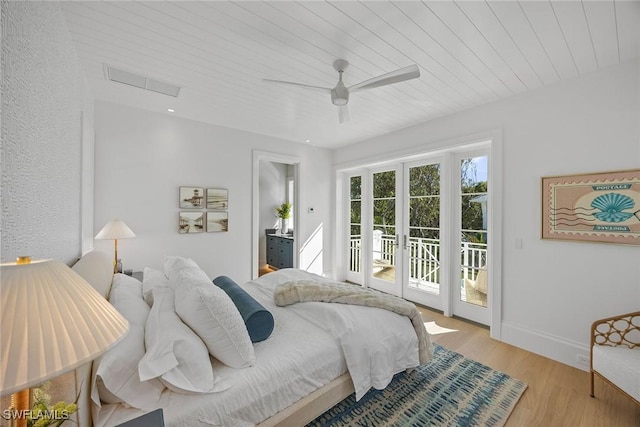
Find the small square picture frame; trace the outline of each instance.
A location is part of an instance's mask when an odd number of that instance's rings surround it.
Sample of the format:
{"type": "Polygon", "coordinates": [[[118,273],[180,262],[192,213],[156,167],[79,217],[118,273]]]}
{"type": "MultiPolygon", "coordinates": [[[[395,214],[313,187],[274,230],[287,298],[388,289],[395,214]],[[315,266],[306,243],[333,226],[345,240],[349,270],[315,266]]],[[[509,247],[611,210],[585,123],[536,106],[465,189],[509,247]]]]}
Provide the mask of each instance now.
{"type": "Polygon", "coordinates": [[[202,209],[204,206],[204,187],[198,187],[180,186],[179,189],[179,207],[182,209],[202,209]]]}
{"type": "Polygon", "coordinates": [[[205,221],[205,213],[201,211],[180,211],[179,214],[179,225],[178,229],[180,234],[188,234],[201,233],[204,231],[205,221]]]}
{"type": "Polygon", "coordinates": [[[206,208],[214,210],[228,210],[229,202],[229,193],[228,189],[218,188],[207,188],[206,193],[206,208]]]}
{"type": "Polygon", "coordinates": [[[206,226],[208,233],[219,232],[228,232],[228,211],[208,211],[206,217],[207,217],[206,226]]]}

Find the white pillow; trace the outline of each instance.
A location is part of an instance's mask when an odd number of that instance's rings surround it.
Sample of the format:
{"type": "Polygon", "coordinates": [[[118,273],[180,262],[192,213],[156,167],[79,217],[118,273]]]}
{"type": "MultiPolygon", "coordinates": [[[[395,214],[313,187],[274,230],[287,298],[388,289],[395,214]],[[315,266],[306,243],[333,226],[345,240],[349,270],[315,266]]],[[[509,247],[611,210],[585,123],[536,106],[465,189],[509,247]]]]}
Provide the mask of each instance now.
{"type": "Polygon", "coordinates": [[[129,322],[130,330],[123,340],[109,350],[97,361],[93,365],[91,399],[97,406],[101,406],[101,400],[107,403],[123,403],[129,406],[145,410],[154,409],[165,386],[157,379],[146,381],[140,381],[138,374],[138,363],[145,353],[144,340],[144,328],[150,308],[142,298],[142,284],[135,278],[121,274],[115,274],[113,280],[110,302],[129,322]]]}
{"type": "Polygon", "coordinates": [[[154,302],[146,323],[145,341],[147,350],[144,356],[138,364],[140,379],[144,380],[158,377],[171,391],[186,393],[208,393],[214,391],[214,374],[207,348],[199,337],[187,326],[179,318],[174,309],[174,291],[167,287],[159,287],[152,290],[154,302]]]}
{"type": "Polygon", "coordinates": [[[199,267],[196,262],[189,258],[186,258],[174,256],[165,256],[164,263],[164,273],[171,283],[177,283],[175,279],[177,274],[184,269],[195,271],[200,271],[203,275],[204,273],[199,267]]]}
{"type": "Polygon", "coordinates": [[[221,289],[210,282],[206,274],[197,272],[192,268],[184,268],[175,275],[170,276],[170,284],[175,290],[175,307],[178,315],[203,341],[211,355],[230,367],[237,368],[252,366],[255,362],[255,356],[254,349],[244,322],[238,310],[228,295],[221,289]]]}
{"type": "Polygon", "coordinates": [[[149,306],[153,306],[153,295],[152,290],[156,288],[169,287],[169,281],[167,277],[163,272],[145,266],[143,273],[142,292],[145,300],[149,306]]]}

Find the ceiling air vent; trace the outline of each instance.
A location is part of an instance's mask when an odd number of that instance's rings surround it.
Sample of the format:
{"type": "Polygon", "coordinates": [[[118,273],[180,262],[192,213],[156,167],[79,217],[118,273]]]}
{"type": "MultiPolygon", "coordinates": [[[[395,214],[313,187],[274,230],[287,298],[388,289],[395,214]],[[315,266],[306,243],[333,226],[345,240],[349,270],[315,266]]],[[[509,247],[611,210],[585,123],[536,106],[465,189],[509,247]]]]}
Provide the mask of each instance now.
{"type": "Polygon", "coordinates": [[[175,97],[177,97],[180,91],[181,87],[170,83],[162,82],[158,80],[138,74],[115,68],[105,64],[106,75],[108,80],[133,86],[143,89],[175,97]]]}

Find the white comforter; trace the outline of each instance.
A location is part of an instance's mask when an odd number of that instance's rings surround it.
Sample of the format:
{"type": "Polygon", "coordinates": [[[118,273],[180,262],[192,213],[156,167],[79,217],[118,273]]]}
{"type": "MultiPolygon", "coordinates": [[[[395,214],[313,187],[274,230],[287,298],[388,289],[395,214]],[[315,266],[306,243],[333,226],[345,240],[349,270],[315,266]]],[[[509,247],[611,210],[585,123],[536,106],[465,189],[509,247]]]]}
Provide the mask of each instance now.
{"type": "MultiPolygon", "coordinates": [[[[190,395],[164,391],[158,406],[163,408],[166,426],[250,426],[261,422],[346,372],[347,368],[353,379],[358,399],[372,387],[380,389],[387,386],[394,374],[418,365],[418,346],[416,336],[408,318],[377,308],[311,302],[295,304],[288,307],[277,307],[273,301],[273,291],[277,285],[292,280],[324,279],[299,270],[288,269],[266,275],[256,281],[245,283],[242,287],[274,315],[275,323],[274,333],[266,340],[255,344],[256,365],[250,368],[240,369],[229,368],[212,358],[212,363],[217,377],[231,386],[228,390],[213,394],[190,395]]],[[[96,426],[112,426],[142,414],[140,411],[118,405],[104,405],[94,422],[96,426]]]]}
{"type": "MultiPolygon", "coordinates": [[[[419,365],[418,338],[408,317],[399,315],[383,309],[341,304],[331,304],[320,302],[305,302],[287,306],[303,318],[328,332],[339,342],[356,390],[356,400],[360,399],[370,388],[383,389],[388,385],[394,375],[405,370],[419,365]]],[[[309,274],[299,270],[279,270],[277,276],[266,275],[261,279],[265,291],[272,295],[277,285],[292,280],[309,280],[309,274]]],[[[313,279],[334,283],[326,279],[313,275],[313,279]]]]}

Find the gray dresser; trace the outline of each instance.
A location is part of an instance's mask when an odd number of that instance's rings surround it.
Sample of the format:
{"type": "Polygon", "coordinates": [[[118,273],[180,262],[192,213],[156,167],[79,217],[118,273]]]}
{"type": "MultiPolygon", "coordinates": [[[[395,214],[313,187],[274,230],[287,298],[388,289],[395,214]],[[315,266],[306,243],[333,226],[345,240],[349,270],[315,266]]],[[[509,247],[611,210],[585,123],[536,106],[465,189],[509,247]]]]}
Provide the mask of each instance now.
{"type": "Polygon", "coordinates": [[[293,242],[294,244],[293,236],[289,235],[283,235],[271,233],[267,233],[266,238],[266,252],[267,262],[270,266],[278,269],[283,268],[293,268],[293,242]]]}

